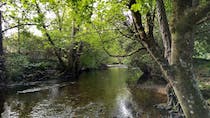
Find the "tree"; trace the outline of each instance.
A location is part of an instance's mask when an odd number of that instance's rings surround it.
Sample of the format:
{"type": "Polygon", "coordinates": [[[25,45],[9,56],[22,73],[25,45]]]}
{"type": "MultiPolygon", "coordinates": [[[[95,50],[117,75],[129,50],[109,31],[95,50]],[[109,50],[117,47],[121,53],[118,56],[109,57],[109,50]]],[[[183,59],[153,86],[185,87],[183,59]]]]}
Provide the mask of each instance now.
{"type": "MultiPolygon", "coordinates": [[[[86,59],[83,58],[88,56],[92,58],[92,55],[88,55],[90,52],[90,50],[94,52],[98,55],[105,55],[98,53],[98,49],[96,52],[95,50],[97,46],[96,46],[94,41],[96,41],[93,31],[91,23],[91,18],[93,10],[93,5],[94,1],[83,0],[77,1],[73,0],[67,1],[57,1],[59,0],[44,1],[36,0],[38,1],[30,0],[25,0],[19,1],[8,1],[6,6],[11,7],[18,10],[12,10],[8,8],[7,13],[11,18],[15,23],[8,23],[8,27],[3,32],[13,28],[17,28],[22,30],[18,36],[20,37],[23,35],[26,40],[30,39],[32,38],[23,34],[25,31],[29,30],[29,26],[32,25],[36,26],[37,29],[45,35],[41,36],[40,35],[40,39],[46,39],[46,41],[43,40],[43,47],[31,51],[33,54],[33,51],[41,50],[44,52],[46,51],[46,47],[54,52],[54,55],[57,59],[59,63],[59,67],[63,69],[62,71],[74,73],[74,69],[70,67],[76,67],[80,65],[74,66],[74,62],[80,62],[82,58],[84,63],[88,66],[86,59]],[[84,49],[86,48],[86,51],[80,48],[78,51],[83,53],[71,54],[77,52],[71,51],[78,47],[78,45],[74,45],[79,42],[85,42],[84,49]],[[20,19],[20,23],[19,23],[16,15],[22,12],[24,13],[20,19]],[[72,60],[72,55],[78,56],[72,60]]],[[[19,44],[26,44],[24,40],[20,40],[19,44]]],[[[20,47],[26,47],[28,46],[20,45],[20,47]]],[[[90,65],[99,65],[91,63],[90,65]]],[[[18,43],[14,38],[13,41],[18,43]]],[[[36,46],[38,45],[33,45],[36,46]]],[[[94,56],[97,57],[99,56],[94,56]]]]}
{"type": "Polygon", "coordinates": [[[4,76],[4,59],[3,55],[4,57],[3,52],[3,41],[2,28],[2,12],[0,9],[0,79],[1,85],[3,81],[4,82],[5,77],[4,76]]]}
{"type": "Polygon", "coordinates": [[[159,21],[160,31],[162,35],[162,39],[164,47],[164,49],[161,49],[153,35],[153,28],[154,26],[153,21],[151,18],[150,12],[147,13],[146,20],[146,31],[143,25],[142,18],[142,14],[137,10],[135,8],[136,5],[140,4],[141,1],[130,0],[129,8],[131,8],[134,21],[135,31],[138,35],[138,39],[143,45],[147,50],[152,58],[154,59],[161,69],[162,73],[167,81],[171,84],[179,102],[184,113],[187,118],[206,118],[210,117],[210,113],[207,106],[205,101],[203,98],[196,82],[192,64],[193,56],[194,39],[193,38],[194,34],[193,32],[195,24],[209,13],[210,9],[210,3],[207,3],[204,5],[195,6],[193,3],[193,0],[173,0],[172,4],[173,8],[172,23],[169,31],[169,25],[166,15],[164,3],[162,0],[156,0],[157,12],[159,21]]]}
{"type": "Polygon", "coordinates": [[[0,11],[0,54],[2,57],[3,53],[3,43],[1,42],[3,42],[2,29],[2,11],[0,11]]]}
{"type": "MultiPolygon", "coordinates": [[[[205,3],[198,5],[198,0],[174,0],[171,4],[173,8],[173,13],[170,26],[167,17],[166,7],[164,4],[163,0],[137,0],[130,0],[129,8],[131,9],[133,18],[129,23],[125,25],[121,22],[126,20],[124,13],[125,5],[123,8],[124,3],[120,3],[128,0],[114,1],[116,0],[101,1],[77,0],[64,0],[60,2],[57,0],[44,1],[40,0],[28,0],[14,1],[10,0],[11,4],[22,4],[24,13],[31,15],[33,12],[35,15],[20,24],[8,28],[1,31],[0,42],[0,54],[3,55],[2,36],[2,32],[17,27],[24,25],[35,25],[46,35],[42,38],[46,38],[50,46],[53,50],[57,59],[60,63],[60,65],[72,65],[74,63],[66,64],[67,59],[65,57],[69,51],[73,50],[74,55],[77,49],[79,53],[78,59],[86,54],[80,52],[84,47],[78,43],[82,41],[88,44],[88,46],[84,48],[97,49],[104,50],[109,56],[120,57],[129,56],[145,48],[155,62],[156,62],[165,78],[171,85],[186,116],[191,118],[196,117],[209,117],[209,112],[202,97],[198,88],[197,87],[193,71],[192,62],[194,43],[194,24],[202,22],[202,18],[206,16],[210,9],[210,4],[205,3]],[[124,53],[127,50],[118,50],[125,47],[125,42],[129,45],[130,41],[126,42],[130,38],[135,39],[137,44],[135,49],[132,48],[128,50],[135,50],[128,54],[122,55],[113,55],[108,52],[115,52],[114,54],[124,53]],[[154,31],[156,25],[154,21],[155,19],[155,10],[154,5],[156,4],[158,22],[161,35],[161,40],[156,38],[154,31]],[[53,13],[57,16],[54,20],[46,17],[48,12],[53,13]],[[129,25],[133,22],[133,32],[128,27],[124,30],[119,28],[129,25]],[[65,56],[61,55],[60,51],[61,47],[66,49],[63,49],[67,52],[65,56]],[[134,36],[126,35],[130,33],[135,35],[134,36]],[[67,15],[64,15],[64,11],[67,11],[67,15]],[[29,20],[34,22],[28,24],[29,20]],[[103,40],[96,41],[96,39],[103,39],[103,40]],[[64,5],[63,9],[59,9],[64,5]],[[112,41],[116,39],[118,41],[112,41]],[[72,48],[69,46],[72,44],[72,48]]],[[[98,55],[87,55],[93,52],[98,52],[93,50],[85,55],[84,61],[86,56],[93,57],[98,55]]],[[[69,52],[70,57],[74,57],[69,52]]],[[[16,13],[19,11],[12,11],[16,13]]],[[[69,59],[70,61],[76,59],[69,59]]],[[[92,60],[93,58],[88,59],[92,60]]]]}

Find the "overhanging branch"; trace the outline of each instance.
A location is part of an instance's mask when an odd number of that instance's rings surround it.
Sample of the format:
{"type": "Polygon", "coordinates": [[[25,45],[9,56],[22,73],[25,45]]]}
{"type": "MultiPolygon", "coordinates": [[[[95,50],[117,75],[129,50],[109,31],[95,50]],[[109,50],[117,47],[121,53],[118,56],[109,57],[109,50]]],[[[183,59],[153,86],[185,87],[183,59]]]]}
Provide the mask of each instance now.
{"type": "Polygon", "coordinates": [[[9,27],[9,28],[3,30],[2,33],[3,33],[11,29],[12,29],[22,26],[26,26],[37,25],[39,24],[31,23],[27,23],[25,24],[21,24],[9,27]]]}
{"type": "Polygon", "coordinates": [[[126,57],[131,56],[137,53],[138,52],[143,51],[141,50],[146,50],[146,48],[139,48],[139,49],[132,52],[128,54],[120,55],[115,55],[111,54],[108,50],[107,51],[103,45],[103,47],[104,51],[111,57],[126,57]]]}
{"type": "MultiPolygon", "coordinates": [[[[146,50],[146,48],[140,48],[128,54],[120,55],[114,55],[109,52],[104,46],[104,42],[102,41],[102,37],[100,32],[96,32],[98,33],[100,39],[102,43],[103,50],[111,57],[125,57],[132,56],[134,54],[143,50],[146,50]]],[[[96,31],[98,30],[95,28],[95,27],[96,26],[92,26],[94,27],[96,31]]]]}
{"type": "MultiPolygon", "coordinates": [[[[41,23],[42,27],[44,30],[45,36],[46,34],[47,39],[53,48],[55,54],[58,60],[61,65],[61,66],[65,68],[66,66],[60,54],[56,45],[53,41],[50,35],[47,30],[47,26],[45,24],[43,17],[41,19],[41,23]]],[[[39,15],[43,15],[44,17],[44,15],[41,10],[38,3],[36,1],[36,8],[37,12],[39,15]]]]}

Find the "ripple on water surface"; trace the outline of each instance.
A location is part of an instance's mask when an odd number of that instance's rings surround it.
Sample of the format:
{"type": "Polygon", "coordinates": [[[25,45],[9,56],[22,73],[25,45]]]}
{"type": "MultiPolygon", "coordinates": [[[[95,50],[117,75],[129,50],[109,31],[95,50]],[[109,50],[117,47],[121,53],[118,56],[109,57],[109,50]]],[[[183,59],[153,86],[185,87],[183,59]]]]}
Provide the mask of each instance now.
{"type": "Polygon", "coordinates": [[[165,98],[160,95],[150,91],[133,88],[129,88],[126,83],[127,80],[134,80],[138,78],[138,76],[134,76],[134,72],[129,72],[127,68],[113,68],[107,70],[84,73],[81,75],[79,81],[73,84],[66,83],[50,85],[35,88],[31,89],[23,90],[19,91],[19,94],[15,93],[8,95],[4,103],[4,111],[2,114],[2,118],[68,118],[113,118],[111,117],[120,118],[139,118],[137,117],[145,118],[149,117],[150,118],[161,118],[167,116],[152,107],[153,105],[161,102],[165,102],[165,98]],[[36,91],[31,92],[31,90],[40,90],[36,91]]]}

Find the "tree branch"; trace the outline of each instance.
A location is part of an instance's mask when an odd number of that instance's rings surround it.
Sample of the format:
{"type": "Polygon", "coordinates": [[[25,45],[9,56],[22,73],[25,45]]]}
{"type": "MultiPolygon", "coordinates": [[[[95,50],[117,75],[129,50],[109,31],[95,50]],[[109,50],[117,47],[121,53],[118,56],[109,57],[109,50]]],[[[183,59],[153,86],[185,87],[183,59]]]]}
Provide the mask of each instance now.
{"type": "Polygon", "coordinates": [[[163,44],[164,48],[164,57],[168,59],[167,60],[169,61],[170,64],[171,58],[170,60],[171,54],[171,35],[170,31],[167,17],[164,4],[163,0],[156,0],[156,3],[158,20],[160,28],[159,29],[161,33],[162,37],[163,44]]]}
{"type": "Polygon", "coordinates": [[[146,50],[146,48],[140,48],[128,54],[120,55],[115,55],[111,54],[108,50],[107,51],[103,45],[103,47],[104,51],[111,57],[126,57],[134,55],[134,54],[143,50],[146,50]]]}
{"type": "Polygon", "coordinates": [[[147,34],[151,37],[153,37],[154,23],[155,14],[155,10],[154,9],[153,13],[148,12],[146,15],[147,23],[147,27],[148,31],[147,34]]]}
{"type": "Polygon", "coordinates": [[[135,30],[137,31],[139,32],[137,32],[140,37],[139,38],[139,39],[144,40],[148,39],[147,38],[147,35],[144,28],[142,23],[141,14],[138,12],[136,12],[132,11],[132,14],[134,22],[135,30]]]}
{"type": "Polygon", "coordinates": [[[196,25],[199,25],[209,20],[210,20],[210,16],[206,16],[208,17],[205,17],[197,22],[196,21],[196,25]]]}
{"type": "MultiPolygon", "coordinates": [[[[123,36],[129,39],[132,39],[132,36],[129,36],[129,35],[122,32],[118,26],[114,24],[116,28],[117,31],[123,36]]],[[[127,27],[128,27],[128,26],[127,25],[127,27]]]]}
{"type": "MultiPolygon", "coordinates": [[[[157,43],[155,41],[154,37],[150,37],[145,33],[144,28],[142,24],[141,15],[139,12],[136,12],[132,11],[133,20],[134,20],[133,24],[134,24],[135,31],[138,35],[137,36],[138,39],[141,43],[146,49],[150,55],[154,60],[160,67],[162,71],[164,76],[167,77],[169,77],[168,82],[169,80],[171,84],[172,82],[171,80],[174,78],[171,75],[172,72],[171,71],[170,66],[166,58],[164,58],[164,54],[162,53],[161,49],[157,43]]],[[[129,7],[131,6],[133,2],[134,1],[135,3],[135,0],[130,0],[131,3],[132,1],[132,3],[128,4],[131,5],[128,7],[131,8],[129,7]]]]}
{"type": "Polygon", "coordinates": [[[3,30],[2,33],[3,33],[11,29],[17,28],[17,27],[29,25],[28,26],[34,25],[38,25],[39,24],[31,23],[27,23],[25,24],[20,24],[13,26],[12,26],[8,28],[3,30]]]}
{"type": "Polygon", "coordinates": [[[0,7],[4,6],[5,4],[6,6],[6,3],[2,3],[1,5],[0,3],[0,7]]]}
{"type": "Polygon", "coordinates": [[[126,57],[131,56],[136,53],[146,49],[147,48],[139,48],[139,49],[132,52],[128,54],[120,55],[114,55],[109,52],[104,46],[104,41],[102,41],[102,37],[100,32],[98,32],[96,28],[94,27],[96,26],[93,26],[97,32],[102,43],[102,47],[105,52],[111,57],[126,57]]]}
{"type": "Polygon", "coordinates": [[[187,21],[191,21],[193,23],[191,24],[196,24],[198,22],[207,15],[210,11],[210,2],[208,2],[208,3],[204,5],[200,5],[195,9],[191,10],[186,17],[187,19],[187,21]]]}
{"type": "MultiPolygon", "coordinates": [[[[47,26],[45,25],[44,20],[45,19],[41,18],[41,23],[42,27],[44,30],[45,34],[47,38],[47,39],[52,46],[55,54],[59,62],[62,66],[62,67],[66,68],[66,66],[60,54],[59,53],[57,46],[56,46],[51,37],[47,30],[47,26]]],[[[44,16],[44,15],[41,10],[37,2],[36,3],[37,13],[44,16]]]]}
{"type": "MultiPolygon", "coordinates": [[[[0,10],[0,57],[3,56],[4,53],[4,49],[3,49],[3,36],[2,36],[2,11],[0,10]]],[[[0,64],[2,63],[0,62],[0,64]]],[[[0,61],[2,61],[0,60],[0,61]]]]}

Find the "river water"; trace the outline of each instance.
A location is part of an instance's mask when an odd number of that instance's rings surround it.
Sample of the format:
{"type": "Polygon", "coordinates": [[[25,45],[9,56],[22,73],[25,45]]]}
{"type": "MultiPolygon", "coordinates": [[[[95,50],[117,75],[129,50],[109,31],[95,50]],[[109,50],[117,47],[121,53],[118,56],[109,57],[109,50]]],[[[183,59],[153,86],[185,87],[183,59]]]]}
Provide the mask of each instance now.
{"type": "Polygon", "coordinates": [[[4,108],[2,115],[1,113],[2,118],[162,118],[167,117],[167,114],[154,108],[153,105],[159,103],[166,102],[166,97],[153,91],[145,89],[141,89],[133,87],[129,87],[126,81],[131,81],[136,80],[139,75],[134,72],[134,70],[129,70],[126,68],[111,68],[107,70],[98,71],[86,72],[82,74],[77,82],[67,82],[48,84],[41,84],[37,87],[20,89],[11,91],[3,102],[4,108]]]}

